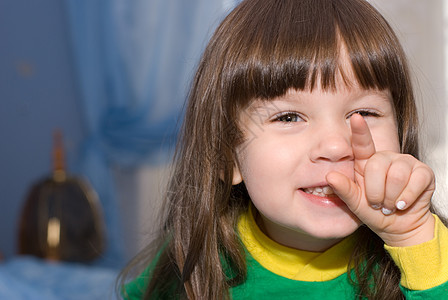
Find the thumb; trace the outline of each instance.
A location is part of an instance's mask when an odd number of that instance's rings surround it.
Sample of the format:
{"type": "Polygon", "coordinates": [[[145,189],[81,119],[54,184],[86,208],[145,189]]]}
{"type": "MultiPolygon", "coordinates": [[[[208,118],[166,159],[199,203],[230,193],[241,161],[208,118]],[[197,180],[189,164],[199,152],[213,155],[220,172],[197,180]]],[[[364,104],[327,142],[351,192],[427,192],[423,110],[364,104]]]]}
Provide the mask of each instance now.
{"type": "Polygon", "coordinates": [[[362,192],[358,185],[352,180],[343,174],[334,171],[327,174],[326,179],[329,185],[340,199],[344,201],[351,211],[355,213],[359,208],[362,192]]]}

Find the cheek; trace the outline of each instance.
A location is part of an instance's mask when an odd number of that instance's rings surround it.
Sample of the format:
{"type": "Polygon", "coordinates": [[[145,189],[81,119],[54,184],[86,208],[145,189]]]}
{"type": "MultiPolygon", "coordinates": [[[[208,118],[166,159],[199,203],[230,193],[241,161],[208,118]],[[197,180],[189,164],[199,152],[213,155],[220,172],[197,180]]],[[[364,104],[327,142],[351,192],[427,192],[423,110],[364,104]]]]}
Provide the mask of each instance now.
{"type": "Polygon", "coordinates": [[[282,143],[271,143],[266,141],[263,143],[254,142],[242,149],[238,153],[238,158],[239,168],[244,181],[248,189],[265,189],[267,185],[273,184],[279,180],[284,180],[286,175],[291,173],[297,163],[298,152],[294,151],[294,147],[282,146],[282,143]]]}
{"type": "Polygon", "coordinates": [[[238,154],[239,160],[239,166],[242,177],[246,184],[247,185],[262,180],[263,177],[267,176],[272,173],[272,165],[275,163],[273,157],[270,157],[265,148],[260,148],[259,150],[253,149],[245,149],[238,154]]]}

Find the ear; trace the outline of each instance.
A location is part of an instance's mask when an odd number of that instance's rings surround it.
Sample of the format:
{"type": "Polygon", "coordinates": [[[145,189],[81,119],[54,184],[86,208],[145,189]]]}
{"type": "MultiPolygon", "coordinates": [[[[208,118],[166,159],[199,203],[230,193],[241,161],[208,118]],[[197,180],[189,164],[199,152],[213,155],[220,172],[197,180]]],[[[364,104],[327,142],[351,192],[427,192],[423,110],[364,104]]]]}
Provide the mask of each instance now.
{"type": "MultiPolygon", "coordinates": [[[[241,173],[238,166],[235,163],[233,170],[233,172],[232,185],[236,185],[242,182],[243,180],[241,173]]],[[[224,174],[223,170],[221,170],[219,175],[221,180],[224,181],[224,174]]]]}
{"type": "Polygon", "coordinates": [[[234,164],[233,172],[232,185],[236,185],[242,182],[243,180],[243,178],[239,167],[237,163],[234,164]]]}

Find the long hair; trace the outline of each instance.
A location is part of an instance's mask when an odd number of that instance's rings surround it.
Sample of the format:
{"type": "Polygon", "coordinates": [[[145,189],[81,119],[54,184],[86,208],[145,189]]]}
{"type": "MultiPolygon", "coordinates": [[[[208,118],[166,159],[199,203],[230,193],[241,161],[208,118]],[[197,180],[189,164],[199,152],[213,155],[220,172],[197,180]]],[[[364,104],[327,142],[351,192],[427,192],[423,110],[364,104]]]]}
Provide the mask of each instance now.
{"type": "MultiPolygon", "coordinates": [[[[311,90],[319,85],[325,90],[336,90],[338,76],[342,76],[347,85],[351,84],[345,74],[348,67],[341,64],[341,48],[347,53],[355,82],[363,89],[389,90],[392,94],[402,152],[418,157],[417,114],[405,55],[395,34],[383,17],[366,0],[245,0],[227,16],[216,30],[204,52],[190,91],[185,118],[175,157],[173,173],[167,190],[163,222],[156,250],[159,254],[146,290],[146,298],[168,295],[192,299],[221,299],[230,297],[228,288],[243,281],[246,275],[245,256],[235,228],[238,217],[251,203],[243,184],[232,186],[236,147],[243,139],[238,127],[237,114],[255,99],[269,100],[285,94],[288,89],[311,90]],[[232,272],[225,270],[223,266],[229,267],[232,272]]],[[[400,299],[399,272],[383,248],[383,242],[365,226],[353,254],[354,282],[361,297],[372,299],[400,299]]]]}

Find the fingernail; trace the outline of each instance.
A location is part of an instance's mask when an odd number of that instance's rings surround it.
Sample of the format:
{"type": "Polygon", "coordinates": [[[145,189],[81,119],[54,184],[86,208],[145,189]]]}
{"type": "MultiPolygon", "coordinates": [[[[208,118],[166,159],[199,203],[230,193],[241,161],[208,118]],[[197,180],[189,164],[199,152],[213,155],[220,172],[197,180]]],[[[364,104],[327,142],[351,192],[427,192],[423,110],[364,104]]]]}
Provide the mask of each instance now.
{"type": "Polygon", "coordinates": [[[377,209],[376,210],[381,208],[381,205],[376,204],[372,204],[371,206],[373,209],[377,209]]]}
{"type": "Polygon", "coordinates": [[[385,215],[390,215],[392,212],[393,211],[388,209],[384,207],[382,209],[382,213],[385,215]]]}
{"type": "Polygon", "coordinates": [[[406,207],[406,202],[401,200],[397,202],[396,205],[397,209],[402,210],[406,207]]]}

